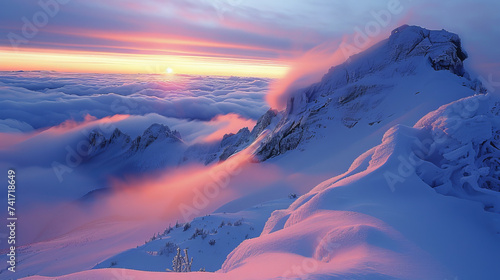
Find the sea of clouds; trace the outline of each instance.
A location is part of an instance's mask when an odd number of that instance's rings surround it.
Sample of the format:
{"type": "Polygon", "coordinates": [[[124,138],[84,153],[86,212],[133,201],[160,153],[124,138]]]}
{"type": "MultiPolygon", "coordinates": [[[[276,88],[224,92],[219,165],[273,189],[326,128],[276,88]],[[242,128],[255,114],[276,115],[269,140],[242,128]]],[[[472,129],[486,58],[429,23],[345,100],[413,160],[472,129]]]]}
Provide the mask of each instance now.
{"type": "MultiPolygon", "coordinates": [[[[270,80],[261,78],[173,75],[90,74],[63,73],[42,71],[40,72],[0,72],[0,132],[26,132],[55,126],[69,120],[80,122],[88,115],[99,119],[115,115],[129,115],[135,117],[141,117],[146,124],[145,116],[151,119],[151,123],[164,121],[166,125],[176,126],[189,121],[209,121],[221,115],[236,114],[242,118],[256,120],[269,108],[264,99],[270,80]]],[[[181,134],[186,137],[201,127],[185,127],[181,134]]]]}

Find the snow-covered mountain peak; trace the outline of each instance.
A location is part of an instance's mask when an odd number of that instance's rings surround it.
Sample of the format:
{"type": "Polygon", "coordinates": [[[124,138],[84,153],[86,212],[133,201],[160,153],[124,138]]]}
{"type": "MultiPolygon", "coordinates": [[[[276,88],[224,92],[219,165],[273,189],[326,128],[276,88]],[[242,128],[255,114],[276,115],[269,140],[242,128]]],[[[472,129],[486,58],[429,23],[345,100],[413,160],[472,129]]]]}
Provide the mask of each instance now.
{"type": "Polygon", "coordinates": [[[404,25],[394,30],[388,41],[388,45],[393,51],[392,59],[399,59],[410,56],[423,56],[427,58],[435,70],[449,70],[453,73],[463,77],[466,73],[463,66],[463,62],[468,56],[462,47],[461,40],[458,35],[444,30],[428,30],[420,27],[404,25]]]}
{"type": "MultiPolygon", "coordinates": [[[[447,70],[459,76],[464,76],[468,79],[469,77],[463,66],[463,61],[468,57],[461,44],[461,40],[458,35],[444,30],[430,30],[417,26],[412,26],[404,25],[393,30],[391,36],[363,52],[352,56],[344,63],[340,65],[332,67],[324,77],[320,83],[338,87],[349,83],[353,83],[374,72],[380,72],[385,70],[396,64],[402,64],[403,67],[397,67],[391,71],[403,74],[415,74],[415,69],[421,61],[426,61],[435,70],[447,70]]],[[[308,100],[313,97],[309,93],[308,100]]]]}
{"type": "Polygon", "coordinates": [[[416,26],[404,25],[394,30],[391,36],[363,52],[352,56],[345,63],[332,67],[320,82],[297,91],[288,98],[287,107],[278,123],[257,152],[257,157],[262,161],[293,149],[322,133],[320,131],[336,122],[349,129],[365,124],[372,126],[395,119],[412,111],[412,121],[416,121],[429,111],[454,100],[479,93],[485,93],[485,89],[478,80],[471,80],[462,63],[468,57],[461,45],[460,36],[443,30],[429,30],[416,26]],[[427,106],[426,110],[418,106],[427,106]],[[421,111],[415,112],[418,107],[421,111]]]}
{"type": "Polygon", "coordinates": [[[107,140],[104,135],[100,132],[95,130],[92,130],[89,134],[89,147],[88,154],[94,154],[107,145],[107,140]]]}
{"type": "Polygon", "coordinates": [[[162,138],[160,139],[168,138],[172,138],[173,140],[177,140],[181,141],[181,137],[179,132],[174,130],[175,131],[171,131],[169,127],[165,125],[156,123],[154,123],[149,127],[145,130],[141,138],[144,139],[155,139],[162,138]]]}
{"type": "Polygon", "coordinates": [[[117,128],[115,128],[109,140],[109,143],[116,143],[127,144],[129,143],[131,139],[130,136],[127,135],[122,132],[117,128]]]}
{"type": "Polygon", "coordinates": [[[153,143],[159,140],[162,141],[166,141],[170,143],[182,142],[180,134],[178,131],[171,131],[169,127],[162,124],[155,123],[145,130],[143,134],[135,139],[132,144],[132,150],[134,151],[141,150],[145,149],[153,143]]]}

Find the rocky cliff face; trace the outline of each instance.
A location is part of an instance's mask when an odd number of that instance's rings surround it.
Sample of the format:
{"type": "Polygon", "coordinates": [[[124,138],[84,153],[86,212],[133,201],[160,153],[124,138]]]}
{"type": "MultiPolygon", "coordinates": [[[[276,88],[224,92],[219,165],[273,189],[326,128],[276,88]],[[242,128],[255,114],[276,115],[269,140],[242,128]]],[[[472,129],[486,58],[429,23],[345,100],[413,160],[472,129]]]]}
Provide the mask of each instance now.
{"type": "Polygon", "coordinates": [[[278,112],[274,110],[270,109],[263,115],[259,119],[254,127],[250,133],[249,128],[243,128],[236,134],[225,135],[220,145],[222,152],[219,158],[220,162],[225,160],[235,153],[245,148],[258,138],[262,132],[267,129],[274,126],[278,120],[278,112]]]}

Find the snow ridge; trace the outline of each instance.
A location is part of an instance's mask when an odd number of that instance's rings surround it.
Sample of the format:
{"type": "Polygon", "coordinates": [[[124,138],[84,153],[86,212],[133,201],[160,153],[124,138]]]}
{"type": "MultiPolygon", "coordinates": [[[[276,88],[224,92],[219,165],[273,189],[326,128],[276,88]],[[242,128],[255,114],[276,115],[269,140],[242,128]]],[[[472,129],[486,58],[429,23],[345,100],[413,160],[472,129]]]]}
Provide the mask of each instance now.
{"type": "Polygon", "coordinates": [[[466,278],[494,279],[500,272],[493,260],[499,257],[500,246],[498,216],[500,199],[498,188],[498,143],[500,136],[499,98],[488,94],[465,98],[442,107],[426,116],[412,128],[399,125],[388,130],[381,144],[360,156],[346,173],[321,183],[308,193],[300,197],[287,209],[273,212],[259,237],[245,241],[229,255],[222,267],[224,273],[236,273],[257,265],[259,259],[265,259],[277,255],[291,262],[274,269],[266,278],[283,277],[326,279],[450,279],[454,274],[466,278]],[[306,268],[314,268],[306,271],[303,263],[311,264],[306,268]],[[290,269],[296,266],[303,269],[290,269]]]}

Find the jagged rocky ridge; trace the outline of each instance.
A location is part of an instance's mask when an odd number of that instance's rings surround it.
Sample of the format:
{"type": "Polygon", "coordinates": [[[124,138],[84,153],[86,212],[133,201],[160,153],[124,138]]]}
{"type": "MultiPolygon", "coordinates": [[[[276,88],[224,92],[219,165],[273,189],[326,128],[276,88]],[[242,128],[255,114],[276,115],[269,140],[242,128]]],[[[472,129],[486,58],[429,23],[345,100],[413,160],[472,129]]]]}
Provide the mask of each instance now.
{"type": "Polygon", "coordinates": [[[110,136],[106,137],[101,131],[95,130],[91,131],[88,137],[89,147],[84,160],[92,168],[98,168],[104,165],[113,167],[107,171],[117,175],[169,167],[176,167],[182,160],[182,156],[188,145],[183,141],[179,132],[171,129],[166,125],[154,123],[140,135],[134,139],[116,128],[110,136]]]}
{"type": "Polygon", "coordinates": [[[146,129],[142,135],[132,140],[130,136],[125,134],[116,128],[108,139],[100,132],[95,130],[91,131],[89,135],[89,141],[90,143],[87,155],[90,159],[107,150],[116,149],[132,154],[138,151],[143,151],[155,141],[163,141],[172,143],[176,142],[181,143],[183,142],[180,134],[177,130],[171,131],[169,127],[161,124],[153,124],[148,128],[146,129]]]}

